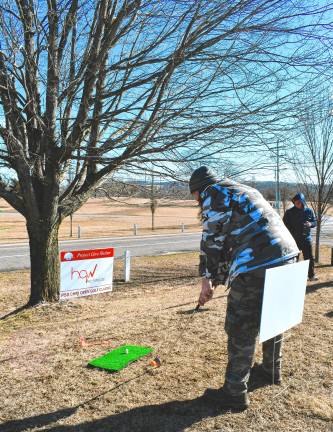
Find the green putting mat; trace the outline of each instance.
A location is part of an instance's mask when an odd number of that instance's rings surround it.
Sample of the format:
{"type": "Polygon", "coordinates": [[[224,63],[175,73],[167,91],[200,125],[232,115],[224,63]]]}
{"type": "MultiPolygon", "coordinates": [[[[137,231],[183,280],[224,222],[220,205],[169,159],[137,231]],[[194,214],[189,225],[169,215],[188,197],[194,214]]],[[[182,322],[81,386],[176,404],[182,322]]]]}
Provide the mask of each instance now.
{"type": "Polygon", "coordinates": [[[124,345],[119,347],[104,355],[92,360],[88,364],[88,366],[95,367],[111,371],[118,371],[126,367],[130,363],[152,352],[154,350],[149,347],[138,346],[132,345],[124,345]]]}

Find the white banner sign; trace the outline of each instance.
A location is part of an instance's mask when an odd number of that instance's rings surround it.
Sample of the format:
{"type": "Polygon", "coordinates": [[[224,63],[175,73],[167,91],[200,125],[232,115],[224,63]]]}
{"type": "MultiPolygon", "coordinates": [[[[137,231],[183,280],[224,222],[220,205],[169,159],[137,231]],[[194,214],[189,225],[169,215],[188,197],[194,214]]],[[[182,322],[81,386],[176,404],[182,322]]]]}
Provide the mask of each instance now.
{"type": "Polygon", "coordinates": [[[309,261],[300,262],[281,266],[266,270],[264,291],[261,320],[259,342],[261,343],[278,335],[298,324],[302,322],[305,295],[308,271],[309,261]]]}
{"type": "Polygon", "coordinates": [[[112,291],[114,252],[114,248],[105,248],[103,249],[68,251],[63,251],[60,253],[61,269],[61,279],[60,298],[61,300],[101,293],[103,292],[112,291]]]}

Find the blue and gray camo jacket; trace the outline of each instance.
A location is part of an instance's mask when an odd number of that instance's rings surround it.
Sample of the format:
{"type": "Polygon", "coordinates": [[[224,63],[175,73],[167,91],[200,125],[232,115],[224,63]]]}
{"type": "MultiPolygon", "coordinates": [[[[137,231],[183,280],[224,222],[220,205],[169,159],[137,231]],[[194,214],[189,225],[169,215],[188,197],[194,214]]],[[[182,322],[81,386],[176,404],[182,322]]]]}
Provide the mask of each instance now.
{"type": "Polygon", "coordinates": [[[228,180],[224,180],[205,189],[201,194],[203,231],[202,235],[199,271],[200,275],[213,280],[214,284],[230,284],[234,278],[241,274],[255,269],[275,266],[298,255],[299,251],[293,238],[277,213],[256,189],[228,180]]]}

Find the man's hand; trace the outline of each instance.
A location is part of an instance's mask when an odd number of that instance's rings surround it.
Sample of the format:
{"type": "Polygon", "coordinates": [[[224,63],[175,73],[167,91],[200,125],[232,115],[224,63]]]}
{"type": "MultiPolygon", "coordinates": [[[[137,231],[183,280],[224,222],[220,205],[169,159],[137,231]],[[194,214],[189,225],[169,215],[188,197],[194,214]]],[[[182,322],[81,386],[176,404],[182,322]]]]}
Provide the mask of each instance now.
{"type": "Polygon", "coordinates": [[[307,227],[311,227],[312,226],[311,222],[308,221],[304,223],[304,226],[307,227]]]}
{"type": "Polygon", "coordinates": [[[212,299],[214,291],[214,287],[212,285],[212,281],[208,279],[204,278],[202,280],[202,285],[201,292],[200,294],[198,303],[202,306],[208,301],[212,299]]]}

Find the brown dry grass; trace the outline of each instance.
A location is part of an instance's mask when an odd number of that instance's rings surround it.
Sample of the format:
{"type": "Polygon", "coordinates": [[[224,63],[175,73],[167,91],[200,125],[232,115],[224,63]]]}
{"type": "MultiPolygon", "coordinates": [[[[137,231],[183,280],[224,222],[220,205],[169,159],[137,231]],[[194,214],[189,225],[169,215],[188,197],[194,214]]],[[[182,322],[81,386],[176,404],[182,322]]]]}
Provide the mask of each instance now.
{"type": "MultiPolygon", "coordinates": [[[[251,407],[244,413],[221,412],[202,403],[201,396],[206,388],[221,386],[226,363],[226,337],[223,327],[226,299],[224,289],[219,288],[215,299],[207,305],[204,311],[191,317],[188,313],[196,303],[199,287],[196,275],[197,254],[186,254],[134,259],[133,283],[126,285],[119,280],[120,270],[118,263],[114,292],[57,304],[39,306],[8,317],[0,322],[0,416],[2,432],[38,431],[88,432],[116,432],[245,431],[308,431],[332,431],[333,411],[333,325],[332,268],[326,265],[330,251],[326,247],[323,254],[323,263],[317,270],[321,280],[308,286],[303,323],[291,331],[285,343],[284,359],[284,383],[282,387],[260,387],[251,393],[251,407]],[[79,335],[83,335],[91,342],[107,341],[110,349],[124,343],[151,345],[162,359],[162,368],[151,370],[146,357],[115,375],[85,368],[88,360],[109,350],[104,346],[94,345],[84,349],[78,343],[79,335]]],[[[0,301],[5,315],[24,303],[28,295],[28,272],[0,274],[0,301]]],[[[259,361],[260,348],[256,356],[259,361]]]]}
{"type": "MultiPolygon", "coordinates": [[[[184,200],[163,202],[159,200],[160,205],[155,212],[155,230],[151,231],[151,214],[148,200],[144,199],[127,199],[126,201],[130,206],[109,200],[105,198],[91,198],[83,207],[74,214],[73,219],[73,238],[77,238],[77,228],[79,224],[81,228],[81,237],[86,238],[133,235],[133,225],[137,223],[139,234],[143,234],[180,232],[181,224],[184,223],[187,230],[195,231],[199,229],[196,204],[193,200],[188,201],[184,200]]],[[[26,241],[28,237],[26,229],[25,219],[11,207],[2,199],[0,199],[0,242],[13,242],[26,241]]],[[[60,228],[60,239],[70,239],[70,219],[66,218],[63,222],[60,228]]]]}

